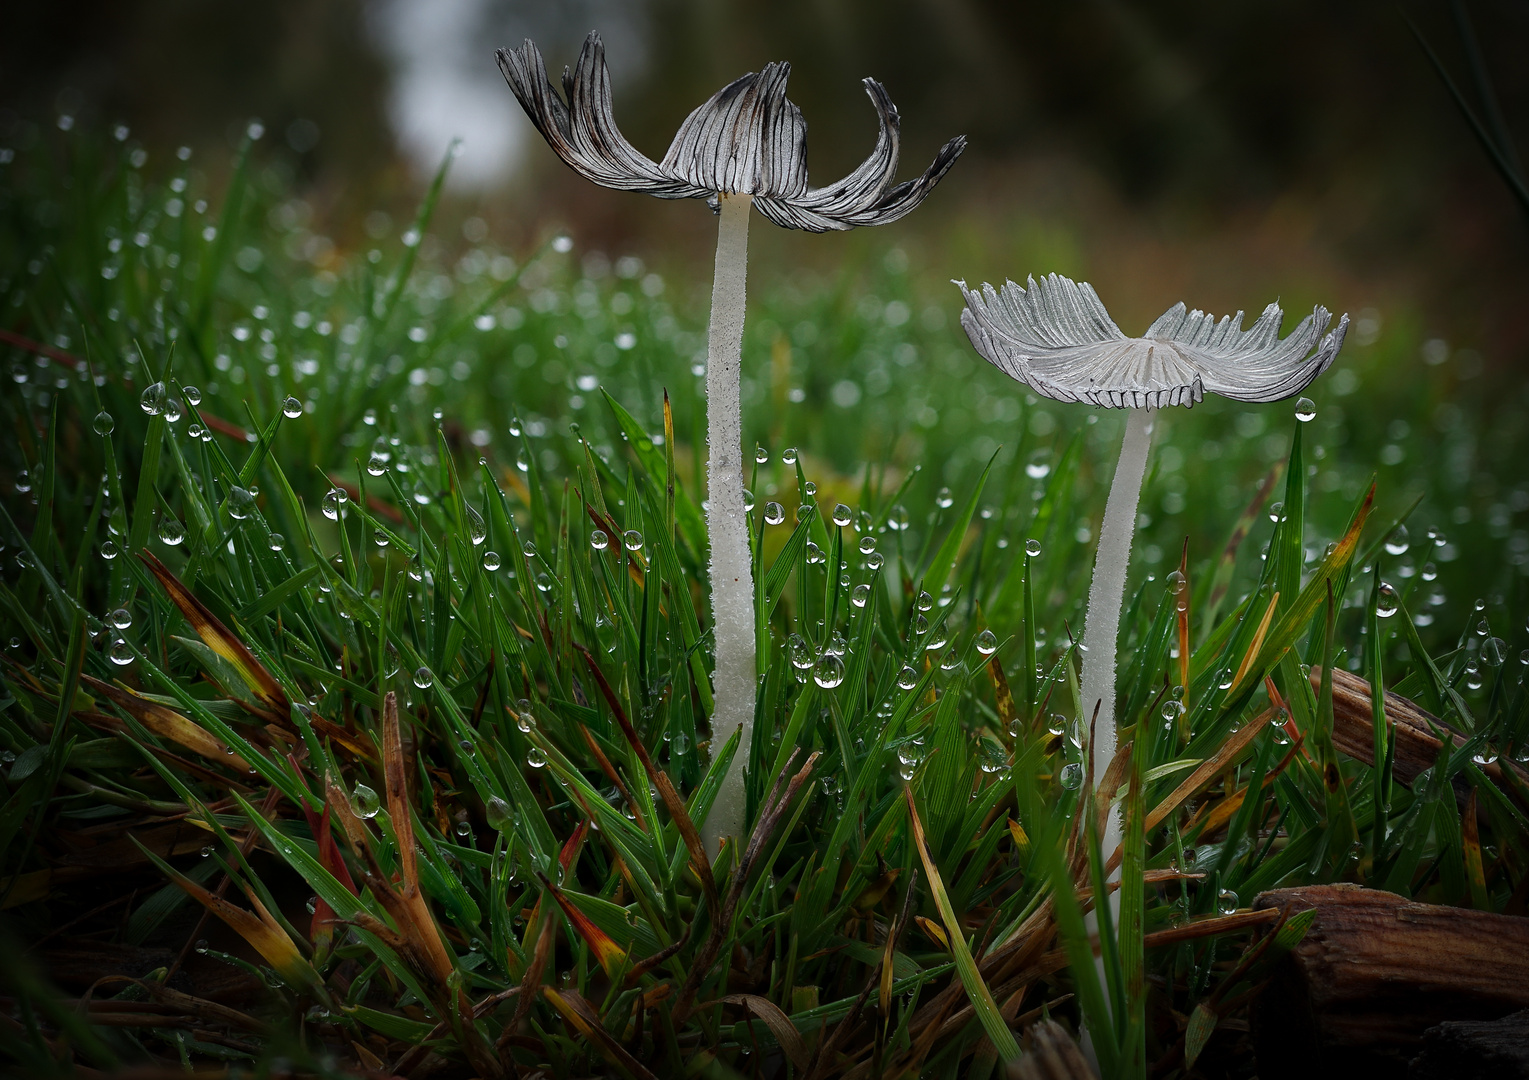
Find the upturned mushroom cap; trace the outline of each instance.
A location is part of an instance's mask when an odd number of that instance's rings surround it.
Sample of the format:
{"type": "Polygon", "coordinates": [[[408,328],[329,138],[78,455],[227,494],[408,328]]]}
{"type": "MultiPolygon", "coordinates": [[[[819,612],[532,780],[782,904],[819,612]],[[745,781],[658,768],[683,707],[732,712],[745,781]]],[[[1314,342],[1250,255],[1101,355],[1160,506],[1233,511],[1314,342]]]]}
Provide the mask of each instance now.
{"type": "Polygon", "coordinates": [[[898,162],[900,119],[882,85],[868,78],[863,82],[880,121],[879,135],[871,156],[845,178],[824,188],[809,188],[806,161],[806,126],[797,107],[785,96],[790,64],[773,62],[728,84],[686,118],[661,162],[655,162],[635,149],[620,132],[613,118],[610,80],[600,37],[592,32],[586,40],[575,68],[562,73],[565,100],[548,80],[541,52],[527,39],[519,49],[499,49],[496,58],[507,82],[538,130],[562,160],[587,180],[611,188],[643,192],[662,198],[715,198],[720,194],[748,194],[765,217],[783,227],[819,232],[892,222],[917,208],[965,149],[964,136],[948,141],[921,177],[892,186],[898,162]]]}
{"type": "Polygon", "coordinates": [[[1220,319],[1177,303],[1155,321],[1142,337],[1129,338],[1114,324],[1092,287],[1051,273],[1039,281],[1030,276],[1027,288],[1010,281],[999,291],[984,283],[978,292],[957,281],[967,303],[960,319],[975,349],[991,363],[1044,396],[1067,402],[1085,401],[1103,407],[1157,408],[1169,405],[1193,406],[1208,392],[1238,401],[1269,402],[1296,395],[1330,366],[1341,347],[1349,321],[1346,313],[1330,333],[1331,314],[1319,305],[1285,338],[1278,337],[1284,312],[1272,303],[1249,329],[1242,330],[1243,311],[1220,319]]]}

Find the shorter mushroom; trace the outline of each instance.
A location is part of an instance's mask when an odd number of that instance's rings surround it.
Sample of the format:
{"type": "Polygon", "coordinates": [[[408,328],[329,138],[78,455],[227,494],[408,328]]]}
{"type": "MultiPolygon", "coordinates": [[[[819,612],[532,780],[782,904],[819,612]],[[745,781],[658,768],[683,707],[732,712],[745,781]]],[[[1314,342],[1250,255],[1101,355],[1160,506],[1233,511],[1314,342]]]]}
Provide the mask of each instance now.
{"type": "MultiPolygon", "coordinates": [[[[1093,724],[1092,775],[1101,777],[1116,751],[1115,696],[1116,648],[1128,560],[1153,426],[1153,410],[1172,405],[1194,406],[1208,392],[1238,401],[1267,403],[1298,394],[1330,366],[1341,347],[1349,321],[1345,314],[1330,332],[1330,311],[1318,305],[1287,337],[1280,338],[1283,309],[1271,303],[1249,329],[1242,330],[1243,312],[1219,319],[1177,303],[1154,322],[1141,337],[1128,337],[1118,329],[1091,286],[1053,274],[1022,287],[1010,280],[1000,291],[985,283],[978,292],[957,281],[967,303],[960,320],[976,350],[997,367],[1046,398],[1131,410],[1101,526],[1082,639],[1081,720],[1093,724]]],[[[1102,842],[1107,855],[1120,840],[1120,817],[1111,813],[1102,842]]]]}

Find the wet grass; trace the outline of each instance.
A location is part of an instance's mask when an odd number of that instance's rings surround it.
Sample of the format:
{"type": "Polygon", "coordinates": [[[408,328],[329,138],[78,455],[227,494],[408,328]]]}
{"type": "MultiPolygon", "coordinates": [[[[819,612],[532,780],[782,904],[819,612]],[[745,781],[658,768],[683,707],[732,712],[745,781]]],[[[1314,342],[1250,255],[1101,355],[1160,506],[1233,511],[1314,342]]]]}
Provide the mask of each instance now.
{"type": "Polygon", "coordinates": [[[148,169],[130,146],[79,134],[0,165],[0,327],[9,371],[0,454],[5,796],[0,812],[0,904],[22,962],[5,970],[3,1053],[30,1072],[183,1063],[258,1071],[590,1075],[990,1075],[1039,1009],[1087,1022],[1106,1075],[1178,1074],[1189,1061],[1251,1073],[1241,1012],[1274,958],[1304,931],[1248,911],[1257,892],[1278,886],[1351,879],[1440,903],[1521,911],[1529,875],[1524,789],[1482,771],[1525,752],[1523,415],[1471,357],[1419,341],[1407,315],[1362,313],[1340,365],[1314,388],[1316,419],[1216,402],[1169,416],[1148,476],[1122,638],[1117,769],[1085,775],[1087,724],[1076,708],[1077,635],[1118,417],[1031,399],[966,348],[953,292],[926,293],[891,239],[836,279],[766,279],[752,304],[744,358],[761,643],[760,712],[750,747],[711,739],[700,469],[704,313],[690,287],[556,236],[528,251],[430,237],[439,180],[412,225],[369,250],[337,252],[246,144],[226,190],[210,191],[189,162],[148,169]],[[1384,731],[1362,760],[1335,749],[1331,670],[1350,670],[1416,700],[1467,737],[1410,783],[1395,777],[1384,731]],[[1084,808],[1102,786],[1124,800],[1123,905],[1095,967],[1083,920],[1109,859],[1084,808]],[[709,864],[694,839],[729,759],[749,755],[751,842],[709,864]],[[1453,788],[1471,791],[1482,820],[1462,819],[1453,788]]]}

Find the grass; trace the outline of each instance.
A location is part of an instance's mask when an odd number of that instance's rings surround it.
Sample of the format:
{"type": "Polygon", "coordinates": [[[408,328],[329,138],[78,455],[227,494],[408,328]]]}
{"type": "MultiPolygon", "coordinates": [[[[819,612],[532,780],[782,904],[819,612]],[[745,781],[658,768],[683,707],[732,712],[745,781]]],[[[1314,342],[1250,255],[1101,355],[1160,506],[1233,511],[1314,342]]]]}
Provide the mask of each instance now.
{"type": "Polygon", "coordinates": [[[48,1074],[143,1065],[316,1073],[790,1076],[994,1075],[1026,1021],[1046,1011],[1087,1022],[1106,1076],[1253,1071],[1239,1017],[1271,961],[1305,931],[1294,919],[1254,946],[1253,896],[1275,886],[1350,879],[1439,903],[1521,911],[1529,873],[1524,795],[1483,781],[1491,755],[1524,756],[1529,723],[1521,684],[1526,557],[1523,412],[1463,357],[1425,366],[1407,313],[1368,326],[1315,391],[1317,419],[1217,402],[1171,416],[1148,477],[1122,640],[1119,769],[1087,777],[1073,649],[1119,418],[1031,399],[965,348],[951,288],[928,287],[884,236],[854,239],[842,277],[769,280],[757,292],[745,345],[745,426],[762,449],[749,481],[760,593],[760,713],[750,747],[710,741],[700,441],[704,306],[687,286],[556,238],[525,252],[429,240],[440,179],[403,235],[346,253],[307,228],[300,200],[246,142],[222,191],[182,161],[150,169],[132,145],[77,132],[0,163],[0,327],[11,372],[0,452],[5,798],[0,810],[0,904],[18,961],[0,973],[0,1050],[17,1069],[48,1074]],[[1430,707],[1470,739],[1410,788],[1391,778],[1383,735],[1371,761],[1338,756],[1329,684],[1302,666],[1350,668],[1430,707]],[[1091,794],[1125,783],[1122,924],[1105,928],[1101,981],[1082,920],[1105,870],[1091,794]],[[708,864],[695,831],[733,754],[749,754],[751,841],[708,864]],[[1479,829],[1464,826],[1449,785],[1469,786],[1485,812],[1479,829]]]}

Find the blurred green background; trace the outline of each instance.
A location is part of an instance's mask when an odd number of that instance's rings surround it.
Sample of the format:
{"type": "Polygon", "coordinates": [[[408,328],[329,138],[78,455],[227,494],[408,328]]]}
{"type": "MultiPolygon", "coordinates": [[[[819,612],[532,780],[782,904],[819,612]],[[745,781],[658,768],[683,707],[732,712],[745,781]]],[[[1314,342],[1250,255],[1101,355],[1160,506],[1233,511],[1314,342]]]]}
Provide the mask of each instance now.
{"type": "MultiPolygon", "coordinates": [[[[553,223],[571,228],[579,242],[697,271],[712,234],[708,215],[694,204],[669,205],[575,183],[526,124],[493,64],[492,48],[535,38],[554,69],[572,60],[590,28],[604,33],[617,86],[617,118],[639,147],[658,156],[682,117],[722,83],[773,58],[793,61],[791,94],[807,116],[814,182],[825,183],[858,162],[874,139],[874,118],[857,81],[870,74],[886,83],[904,118],[905,171],[920,167],[950,134],[968,133],[972,148],[933,200],[896,229],[896,241],[921,248],[915,267],[934,281],[1056,270],[1090,276],[1127,330],[1181,298],[1208,309],[1255,308],[1278,294],[1313,291],[1338,309],[1417,307],[1429,336],[1479,351],[1489,369],[1519,366],[1528,340],[1524,221],[1403,22],[1410,15],[1476,101],[1458,14],[1467,14],[1508,128],[1529,123],[1529,9],[1508,0],[1463,4],[1316,3],[1002,3],[977,0],[833,0],[733,3],[692,0],[430,0],[284,0],[244,5],[168,0],[9,5],[0,18],[0,144],[21,146],[62,112],[84,123],[124,124],[153,152],[191,144],[203,168],[219,169],[248,117],[259,116],[274,137],[266,152],[299,178],[317,230],[344,247],[365,243],[365,214],[380,207],[405,214],[452,135],[466,140],[452,183],[459,216],[482,215],[500,244],[524,243],[553,223]]],[[[763,236],[756,275],[843,260],[843,239],[763,236]]]]}

